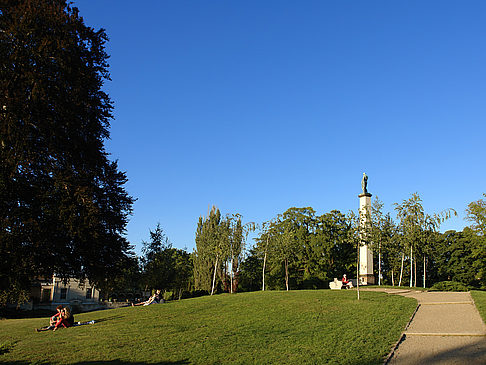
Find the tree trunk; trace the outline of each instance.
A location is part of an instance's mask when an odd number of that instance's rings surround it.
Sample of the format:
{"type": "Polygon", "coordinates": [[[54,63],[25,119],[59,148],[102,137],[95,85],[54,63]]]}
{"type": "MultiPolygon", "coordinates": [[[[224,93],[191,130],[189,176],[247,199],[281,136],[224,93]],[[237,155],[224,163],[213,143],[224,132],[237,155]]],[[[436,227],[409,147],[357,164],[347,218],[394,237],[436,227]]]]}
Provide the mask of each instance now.
{"type": "Polygon", "coordinates": [[[289,289],[289,285],[288,280],[289,282],[288,269],[288,259],[285,259],[285,274],[286,288],[287,292],[289,289]]]}
{"type": "Polygon", "coordinates": [[[399,282],[398,286],[400,287],[402,282],[402,278],[404,265],[404,253],[402,253],[401,268],[400,273],[399,282]]]}
{"type": "Polygon", "coordinates": [[[417,287],[417,261],[415,258],[414,263],[414,287],[417,287]]]}
{"type": "Polygon", "coordinates": [[[266,262],[267,254],[267,250],[265,250],[263,266],[262,281],[262,291],[265,291],[265,274],[266,262]]]}
{"type": "Polygon", "coordinates": [[[231,263],[230,280],[230,293],[233,294],[233,276],[234,264],[234,260],[233,255],[231,259],[231,263]]]}
{"type": "Polygon", "coordinates": [[[392,268],[391,272],[392,286],[394,286],[394,271],[392,268]]]}
{"type": "Polygon", "coordinates": [[[426,286],[426,258],[424,254],[423,269],[423,288],[427,287],[426,286]]]}
{"type": "Polygon", "coordinates": [[[410,287],[412,287],[413,281],[413,247],[411,244],[410,249],[410,287]]]}
{"type": "Polygon", "coordinates": [[[212,285],[211,294],[212,295],[214,294],[215,284],[216,274],[218,259],[219,258],[217,255],[215,264],[214,269],[212,285]]]}
{"type": "Polygon", "coordinates": [[[359,302],[360,298],[359,279],[359,274],[360,256],[360,245],[358,242],[357,259],[357,280],[356,284],[357,290],[357,299],[359,302]]]}
{"type": "Polygon", "coordinates": [[[379,245],[378,262],[379,269],[378,280],[378,285],[381,286],[381,245],[379,245]]]}

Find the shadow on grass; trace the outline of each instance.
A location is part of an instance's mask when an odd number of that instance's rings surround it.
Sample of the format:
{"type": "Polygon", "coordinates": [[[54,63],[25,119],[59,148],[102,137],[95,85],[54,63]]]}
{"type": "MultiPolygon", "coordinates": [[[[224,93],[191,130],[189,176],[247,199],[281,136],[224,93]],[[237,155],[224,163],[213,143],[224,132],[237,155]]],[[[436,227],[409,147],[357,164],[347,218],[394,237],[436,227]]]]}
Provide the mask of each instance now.
{"type": "Polygon", "coordinates": [[[0,319],[15,319],[36,318],[41,318],[50,317],[54,311],[50,310],[46,310],[26,311],[20,311],[11,310],[7,311],[1,311],[0,314],[0,319]]]}
{"type": "MultiPolygon", "coordinates": [[[[173,361],[164,361],[155,363],[151,362],[149,363],[145,362],[141,362],[133,361],[135,362],[117,360],[107,361],[90,361],[73,363],[73,365],[93,365],[97,364],[118,365],[149,365],[147,364],[156,365],[182,365],[191,364],[190,360],[184,359],[183,360],[173,361]]],[[[16,361],[2,362],[0,357],[0,364],[23,365],[30,365],[34,364],[39,365],[50,365],[51,363],[47,361],[37,362],[16,361]]]]}
{"type": "MultiPolygon", "coordinates": [[[[187,365],[192,363],[188,360],[183,358],[183,360],[173,361],[164,361],[155,363],[151,362],[150,363],[144,362],[139,362],[135,361],[133,362],[116,360],[110,361],[99,361],[83,362],[73,363],[73,365],[93,365],[97,364],[116,365],[175,365],[187,365]]],[[[30,362],[20,361],[2,362],[0,357],[0,364],[23,365],[30,365],[34,364],[39,365],[50,365],[50,362],[30,362]]],[[[369,361],[357,361],[355,362],[351,362],[345,363],[348,365],[381,365],[383,362],[369,361]]]]}
{"type": "Polygon", "coordinates": [[[121,365],[143,365],[147,364],[162,365],[175,365],[179,364],[182,365],[191,363],[188,360],[184,359],[185,360],[171,361],[164,361],[155,363],[137,362],[122,361],[118,360],[108,361],[104,361],[96,362],[98,361],[88,362],[82,362],[76,363],[73,365],[87,365],[100,364],[121,365]]]}
{"type": "MultiPolygon", "coordinates": [[[[10,352],[18,341],[14,341],[16,342],[10,342],[0,343],[0,355],[2,355],[10,352]]],[[[1,356],[0,359],[1,361],[1,356]]]]}

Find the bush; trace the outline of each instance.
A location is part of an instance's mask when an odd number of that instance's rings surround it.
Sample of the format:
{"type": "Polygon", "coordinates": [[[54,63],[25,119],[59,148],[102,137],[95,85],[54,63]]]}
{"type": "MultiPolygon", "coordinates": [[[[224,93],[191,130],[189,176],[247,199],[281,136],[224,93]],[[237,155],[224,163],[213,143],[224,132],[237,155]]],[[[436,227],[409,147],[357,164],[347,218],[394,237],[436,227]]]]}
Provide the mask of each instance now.
{"type": "Polygon", "coordinates": [[[185,291],[182,296],[182,298],[194,298],[209,295],[209,292],[205,290],[194,290],[190,292],[187,292],[185,291]],[[186,294],[187,296],[184,295],[186,294]]]}
{"type": "Polygon", "coordinates": [[[459,282],[451,281],[441,281],[443,282],[438,282],[433,285],[430,290],[433,291],[459,291],[463,292],[465,291],[469,291],[469,288],[465,285],[459,282]]]}
{"type": "Polygon", "coordinates": [[[164,301],[168,301],[173,299],[173,292],[171,291],[165,291],[163,294],[163,299],[164,301]]]}
{"type": "Polygon", "coordinates": [[[303,279],[299,286],[298,285],[299,289],[310,289],[314,290],[319,289],[324,289],[329,287],[329,284],[328,284],[330,280],[327,281],[317,277],[308,277],[310,278],[303,279]]]}

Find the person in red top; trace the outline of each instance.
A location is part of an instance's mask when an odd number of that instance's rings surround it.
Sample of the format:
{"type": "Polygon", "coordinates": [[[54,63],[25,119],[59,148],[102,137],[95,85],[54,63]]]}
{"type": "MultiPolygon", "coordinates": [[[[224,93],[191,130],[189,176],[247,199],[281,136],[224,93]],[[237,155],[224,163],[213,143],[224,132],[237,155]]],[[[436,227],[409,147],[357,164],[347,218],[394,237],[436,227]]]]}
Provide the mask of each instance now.
{"type": "Polygon", "coordinates": [[[54,328],[53,331],[56,331],[61,324],[64,328],[71,327],[74,323],[74,317],[71,312],[69,308],[70,307],[64,307],[62,311],[60,317],[56,323],[54,328]]]}
{"type": "Polygon", "coordinates": [[[353,288],[353,285],[351,280],[348,280],[346,274],[344,274],[342,279],[342,283],[343,287],[349,288],[353,288]]]}
{"type": "Polygon", "coordinates": [[[46,331],[54,329],[55,326],[59,319],[61,319],[62,312],[64,308],[61,304],[56,307],[57,313],[53,315],[50,319],[50,325],[35,330],[38,332],[45,331],[46,331]]]}

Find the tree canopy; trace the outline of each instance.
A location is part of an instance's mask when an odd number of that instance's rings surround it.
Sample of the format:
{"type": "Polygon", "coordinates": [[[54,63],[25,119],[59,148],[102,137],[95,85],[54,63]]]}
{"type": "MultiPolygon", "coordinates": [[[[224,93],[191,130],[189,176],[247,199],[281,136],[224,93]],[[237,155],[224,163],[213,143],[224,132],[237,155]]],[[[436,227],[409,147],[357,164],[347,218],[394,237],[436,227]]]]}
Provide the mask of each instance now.
{"type": "Polygon", "coordinates": [[[0,4],[0,201],[0,290],[5,299],[13,288],[28,288],[31,278],[56,274],[65,277],[86,278],[102,286],[106,278],[120,270],[120,262],[126,259],[130,247],[124,236],[125,229],[134,199],[125,191],[126,174],[118,170],[117,162],[110,160],[103,143],[109,136],[110,120],[112,116],[112,102],[102,88],[109,75],[105,44],[108,39],[103,29],[95,30],[86,25],[76,9],[62,0],[10,0],[0,4]]]}
{"type": "MultiPolygon", "coordinates": [[[[484,236],[486,235],[486,199],[481,199],[470,203],[466,210],[467,215],[467,219],[473,223],[472,228],[477,232],[484,236]]],[[[486,198],[486,194],[482,195],[486,198]]]]}

